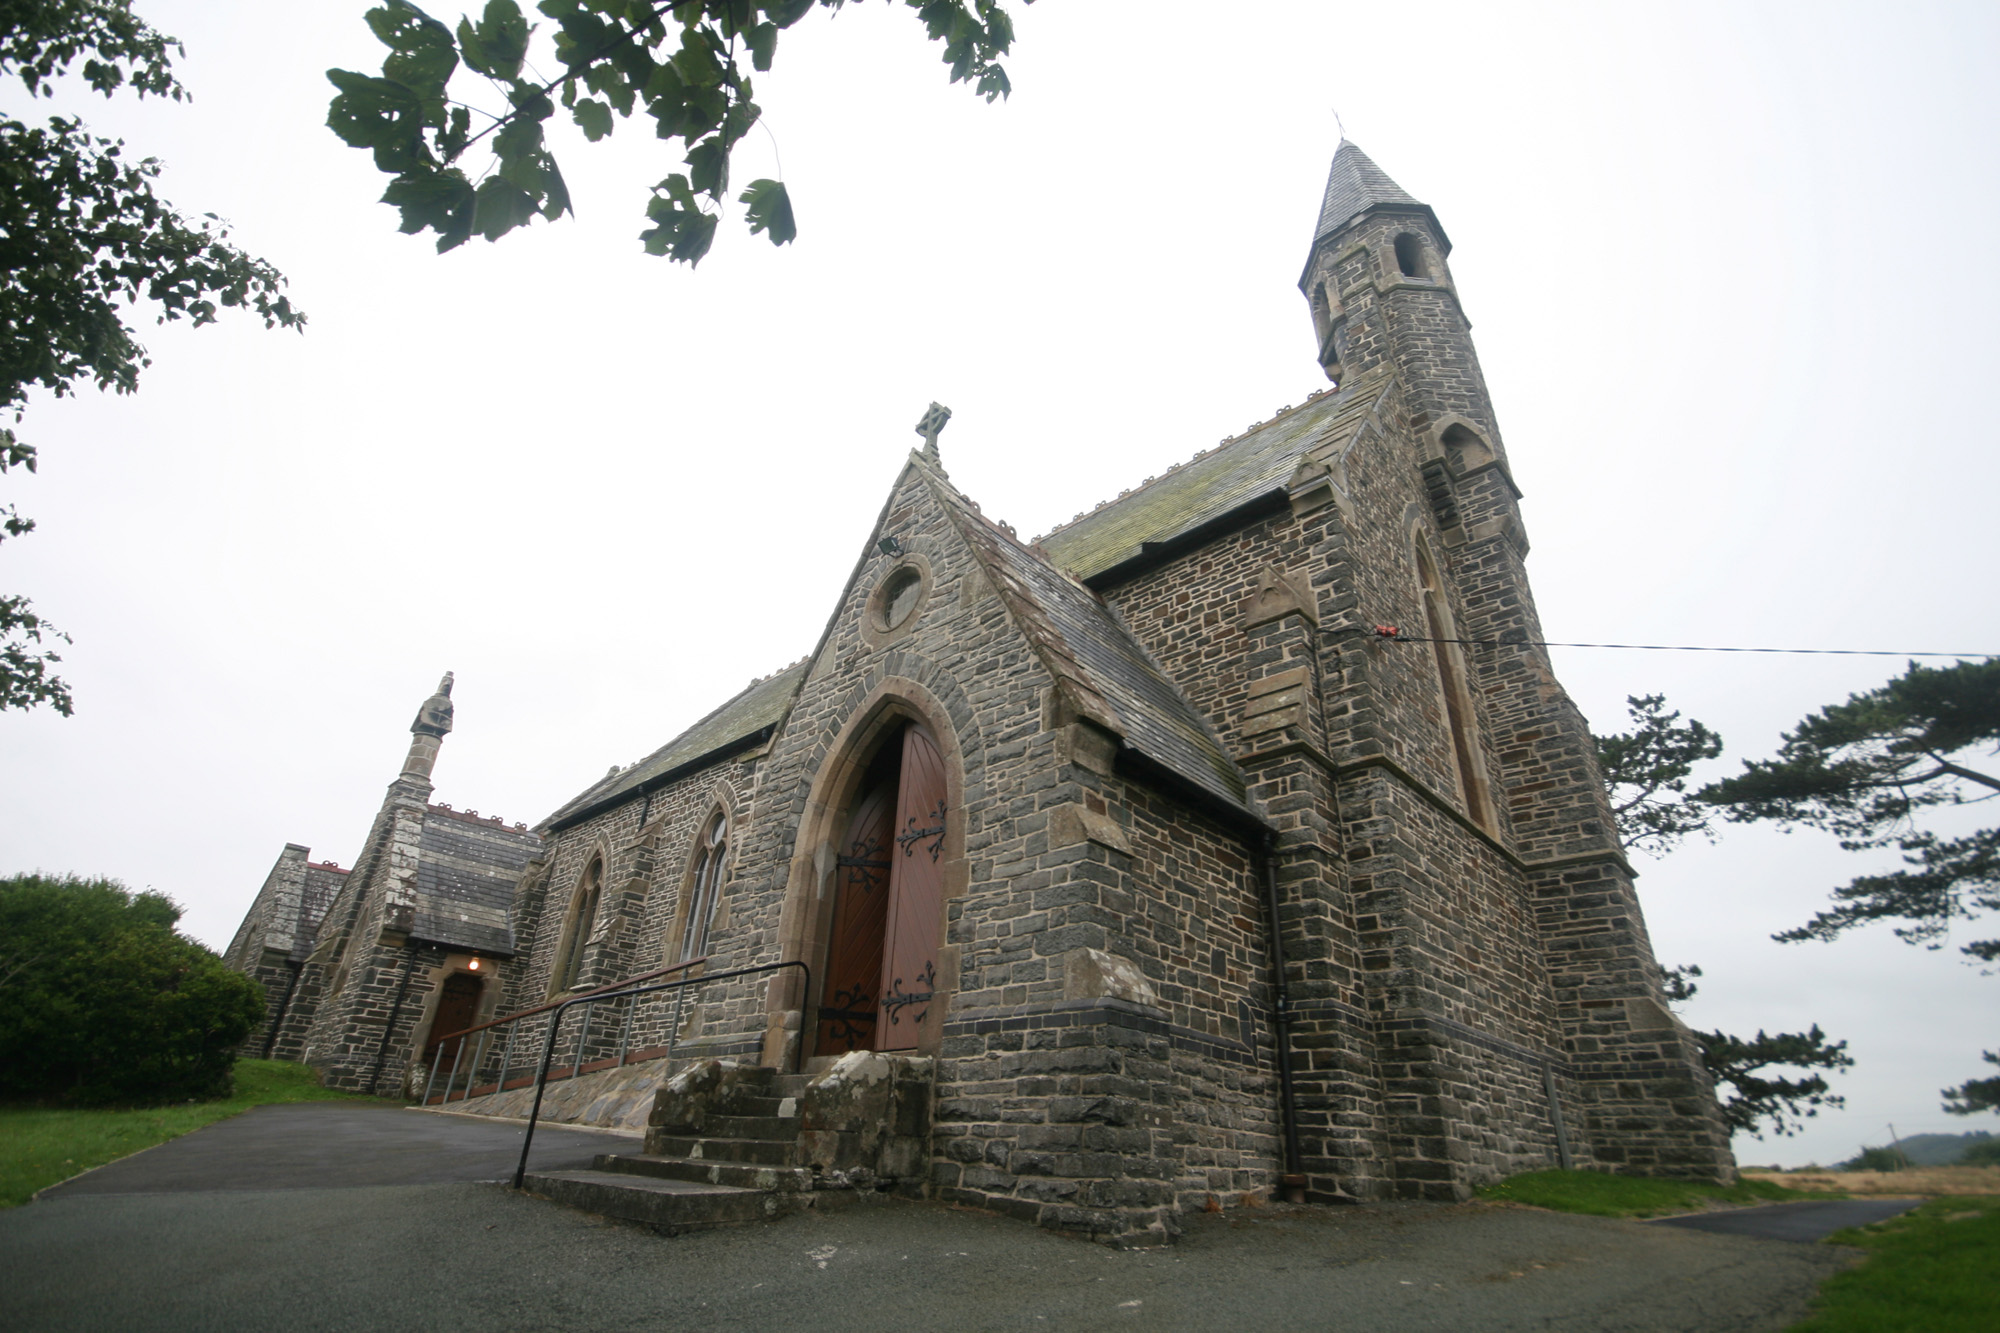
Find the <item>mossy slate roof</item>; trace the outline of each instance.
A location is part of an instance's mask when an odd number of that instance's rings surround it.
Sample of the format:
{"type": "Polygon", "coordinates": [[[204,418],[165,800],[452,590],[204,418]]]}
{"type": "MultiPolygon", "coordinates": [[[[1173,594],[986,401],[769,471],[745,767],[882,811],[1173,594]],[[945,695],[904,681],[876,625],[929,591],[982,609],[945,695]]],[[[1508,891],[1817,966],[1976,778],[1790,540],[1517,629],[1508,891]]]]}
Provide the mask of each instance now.
{"type": "Polygon", "coordinates": [[[1089,704],[1103,703],[1102,719],[1120,733],[1126,745],[1238,812],[1248,812],[1245,779],[1214,732],[1100,597],[982,515],[938,473],[929,474],[933,485],[956,519],[961,532],[982,561],[1017,624],[1059,682],[1089,704]]]}
{"type": "Polygon", "coordinates": [[[1368,411],[1374,398],[1363,385],[1355,384],[1316,396],[1040,539],[1039,544],[1056,564],[1085,581],[1146,553],[1147,546],[1166,544],[1253,501],[1284,489],[1309,449],[1350,428],[1368,411]]]}
{"type": "Polygon", "coordinates": [[[607,775],[550,816],[547,825],[558,824],[576,813],[637,792],[645,783],[731,746],[781,720],[804,680],[810,660],[803,660],[754,683],[637,764],[607,775]]]}

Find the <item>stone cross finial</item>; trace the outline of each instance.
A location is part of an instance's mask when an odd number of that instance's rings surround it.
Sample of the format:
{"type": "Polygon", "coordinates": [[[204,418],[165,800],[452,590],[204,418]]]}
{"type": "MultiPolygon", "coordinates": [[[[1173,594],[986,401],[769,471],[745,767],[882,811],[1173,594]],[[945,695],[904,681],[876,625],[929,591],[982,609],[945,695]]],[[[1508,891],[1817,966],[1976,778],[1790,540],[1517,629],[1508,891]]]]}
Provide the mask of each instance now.
{"type": "Polygon", "coordinates": [[[916,432],[925,438],[924,452],[927,458],[934,462],[939,460],[937,437],[953,415],[950,409],[933,401],[915,427],[916,432]]]}

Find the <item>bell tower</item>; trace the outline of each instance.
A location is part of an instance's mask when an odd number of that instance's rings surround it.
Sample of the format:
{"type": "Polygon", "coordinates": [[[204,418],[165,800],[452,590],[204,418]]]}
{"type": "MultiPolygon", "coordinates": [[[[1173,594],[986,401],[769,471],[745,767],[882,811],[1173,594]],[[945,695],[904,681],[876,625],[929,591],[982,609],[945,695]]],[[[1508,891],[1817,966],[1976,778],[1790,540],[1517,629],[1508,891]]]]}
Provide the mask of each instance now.
{"type": "MultiPolygon", "coordinates": [[[[1310,308],[1319,365],[1335,384],[1370,385],[1361,398],[1401,404],[1364,510],[1347,521],[1356,534],[1373,531],[1383,566],[1413,565],[1423,610],[1395,667],[1358,654],[1330,665],[1358,696],[1376,694],[1385,717],[1399,708],[1396,672],[1427,651],[1436,660],[1467,820],[1502,850],[1522,878],[1502,895],[1510,911],[1535,923],[1519,966],[1546,978],[1551,1059],[1566,1065],[1571,1118],[1581,1146],[1600,1167],[1635,1173],[1730,1178],[1728,1141],[1693,1037],[1665,1005],[1660,975],[1585,720],[1556,679],[1525,567],[1528,543],[1492,404],[1448,261],[1452,244],[1432,209],[1405,191],[1354,144],[1343,139],[1335,152],[1300,285],[1310,308]]],[[[1420,961],[1406,990],[1430,988],[1442,1013],[1468,970],[1465,960],[1439,954],[1420,961]]],[[[1406,889],[1413,920],[1449,916],[1434,887],[1406,889]]],[[[1357,778],[1346,809],[1367,809],[1357,778]]],[[[1371,892],[1385,882],[1382,867],[1371,861],[1371,892]]],[[[1452,1050],[1449,1034],[1439,1034],[1436,1050],[1452,1050]]],[[[1466,1106],[1488,1094],[1464,1093],[1466,1106]]]]}
{"type": "Polygon", "coordinates": [[[1388,363],[1404,383],[1416,431],[1436,447],[1430,451],[1466,470],[1503,459],[1491,403],[1448,263],[1452,244],[1432,209],[1406,192],[1353,143],[1343,139],[1335,152],[1300,287],[1310,306],[1319,364],[1335,383],[1388,363]]]}

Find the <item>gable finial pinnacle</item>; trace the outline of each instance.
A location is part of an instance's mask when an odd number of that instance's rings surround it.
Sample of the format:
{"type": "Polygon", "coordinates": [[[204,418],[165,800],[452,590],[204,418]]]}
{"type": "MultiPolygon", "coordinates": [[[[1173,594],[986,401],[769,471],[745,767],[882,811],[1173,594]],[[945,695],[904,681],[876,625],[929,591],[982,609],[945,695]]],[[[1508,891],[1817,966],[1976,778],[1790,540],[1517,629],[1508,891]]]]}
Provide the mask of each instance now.
{"type": "Polygon", "coordinates": [[[923,452],[928,462],[937,463],[941,461],[937,443],[938,436],[953,415],[950,409],[933,400],[915,427],[916,432],[924,437],[925,441],[923,452]]]}

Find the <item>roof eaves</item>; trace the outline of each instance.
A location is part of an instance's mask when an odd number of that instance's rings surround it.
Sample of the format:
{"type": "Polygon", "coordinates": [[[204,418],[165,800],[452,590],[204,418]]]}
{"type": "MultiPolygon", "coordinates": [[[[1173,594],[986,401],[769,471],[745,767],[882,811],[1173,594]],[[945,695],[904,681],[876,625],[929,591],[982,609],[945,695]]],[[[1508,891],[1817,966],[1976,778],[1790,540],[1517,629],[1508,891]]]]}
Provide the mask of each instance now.
{"type": "Polygon", "coordinates": [[[736,738],[673,767],[607,794],[594,803],[568,813],[558,813],[539,827],[543,836],[553,834],[586,821],[632,800],[656,791],[705,768],[762,745],[775,735],[781,724],[782,718],[736,738]]]}

